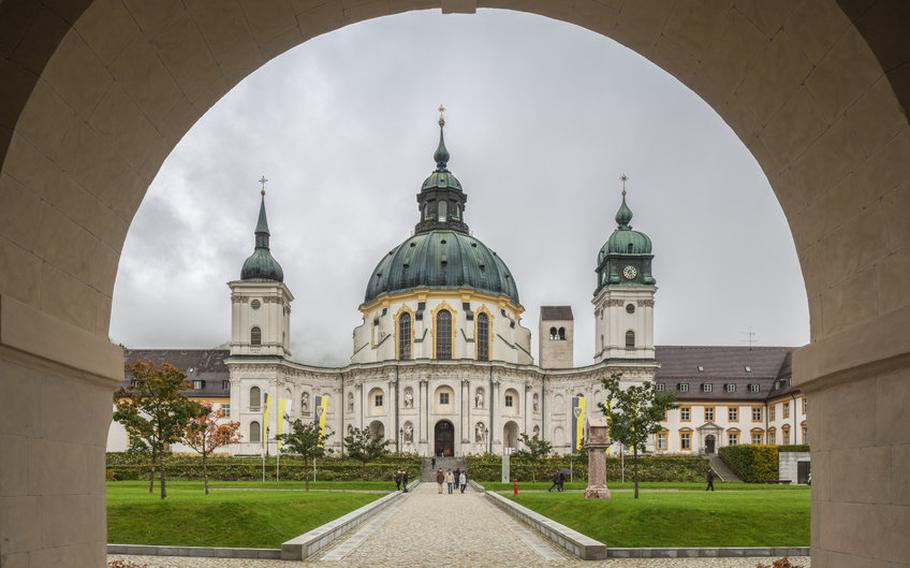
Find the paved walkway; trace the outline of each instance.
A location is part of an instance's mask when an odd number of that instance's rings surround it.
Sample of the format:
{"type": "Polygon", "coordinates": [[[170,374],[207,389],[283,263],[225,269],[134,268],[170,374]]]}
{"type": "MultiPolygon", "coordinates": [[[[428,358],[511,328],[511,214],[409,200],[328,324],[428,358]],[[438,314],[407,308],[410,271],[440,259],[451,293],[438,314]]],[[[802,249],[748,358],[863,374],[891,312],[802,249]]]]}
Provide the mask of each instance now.
{"type": "MultiPolygon", "coordinates": [[[[435,483],[422,483],[412,492],[375,517],[313,561],[298,563],[277,561],[139,557],[116,557],[134,561],[152,568],[286,568],[303,565],[311,568],[372,567],[504,567],[526,568],[537,567],[610,568],[754,568],[759,559],[654,559],[586,562],[571,558],[532,531],[489,503],[484,496],[469,489],[464,494],[438,495],[435,483]]],[[[799,563],[808,567],[808,559],[800,559],[799,563]]]]}

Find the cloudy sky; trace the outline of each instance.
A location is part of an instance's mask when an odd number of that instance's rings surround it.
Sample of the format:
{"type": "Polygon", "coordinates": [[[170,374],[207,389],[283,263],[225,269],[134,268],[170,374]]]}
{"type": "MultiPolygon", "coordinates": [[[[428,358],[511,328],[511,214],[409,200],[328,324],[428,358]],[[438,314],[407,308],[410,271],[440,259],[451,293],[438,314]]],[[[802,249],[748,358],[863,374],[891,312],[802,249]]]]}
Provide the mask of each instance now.
{"type": "Polygon", "coordinates": [[[808,312],[803,282],[787,222],[758,164],[726,124],[696,94],[642,57],[609,39],[566,23],[508,11],[480,11],[475,15],[444,15],[428,10],[360,23],[312,40],[272,60],[235,87],[191,129],[162,166],[136,216],[124,247],[114,295],[111,338],[132,348],[212,347],[229,341],[230,307],[227,282],[237,278],[244,259],[252,252],[261,174],[269,178],[267,201],[273,251],[296,298],[291,326],[295,359],[318,364],[345,364],[352,350],[351,335],[370,273],[380,258],[410,234],[417,219],[415,193],[434,166],[432,156],[438,136],[436,106],[448,107],[446,135],[451,167],[469,195],[466,217],[474,235],[498,252],[514,273],[535,345],[539,305],[571,304],[576,321],[575,363],[590,364],[594,346],[592,305],[596,253],[615,227],[620,174],[627,173],[632,225],[653,237],[658,287],[655,321],[657,344],[745,344],[748,329],[754,330],[759,345],[800,345],[808,342],[808,312]]]}

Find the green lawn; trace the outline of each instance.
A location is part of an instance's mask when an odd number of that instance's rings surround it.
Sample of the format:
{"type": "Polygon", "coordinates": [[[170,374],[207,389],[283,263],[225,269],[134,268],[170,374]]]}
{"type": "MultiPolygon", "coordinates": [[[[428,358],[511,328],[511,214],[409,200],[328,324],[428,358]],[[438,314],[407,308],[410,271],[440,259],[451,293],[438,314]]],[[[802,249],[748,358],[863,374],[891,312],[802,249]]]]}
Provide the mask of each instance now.
{"type": "MultiPolygon", "coordinates": [[[[382,493],[323,492],[214,491],[206,497],[202,491],[202,482],[168,482],[168,498],[161,502],[157,493],[149,495],[146,482],[107,482],[108,542],[122,544],[147,544],[185,546],[207,546],[277,548],[284,542],[381,497],[382,493]]],[[[370,482],[322,482],[315,484],[332,483],[335,489],[345,488],[376,489],[370,482]]],[[[257,487],[263,484],[217,482],[210,485],[216,487],[257,487]]],[[[281,483],[280,488],[302,488],[302,483],[281,483]]],[[[280,484],[265,484],[272,487],[280,484]]]]}
{"type": "MultiPolygon", "coordinates": [[[[715,490],[720,491],[807,491],[807,486],[793,485],[752,484],[739,482],[733,483],[715,482],[715,490]]],[[[700,482],[640,482],[640,489],[669,489],[695,491],[704,491],[706,483],[700,482]]],[[[519,490],[546,490],[551,486],[552,482],[523,482],[519,481],[519,490]]],[[[487,490],[496,491],[512,491],[513,487],[511,483],[489,482],[480,482],[487,490]]],[[[607,484],[610,489],[633,489],[633,482],[621,483],[608,481],[607,484]]],[[[564,487],[568,490],[584,490],[587,486],[587,482],[566,482],[564,487]]]]}
{"type": "Polygon", "coordinates": [[[810,490],[781,490],[719,491],[712,493],[694,491],[642,493],[639,500],[634,500],[632,493],[614,493],[610,500],[586,500],[580,493],[524,493],[513,499],[523,505],[610,546],[631,547],[794,546],[808,546],[810,537],[810,490]]]}

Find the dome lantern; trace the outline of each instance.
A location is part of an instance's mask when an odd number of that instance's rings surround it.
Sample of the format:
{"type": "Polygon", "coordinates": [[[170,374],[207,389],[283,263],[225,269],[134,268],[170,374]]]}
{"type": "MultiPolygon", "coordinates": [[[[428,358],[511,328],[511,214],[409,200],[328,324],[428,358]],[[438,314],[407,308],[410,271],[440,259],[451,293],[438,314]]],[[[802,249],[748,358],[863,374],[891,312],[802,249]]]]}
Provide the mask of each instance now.
{"type": "Polygon", "coordinates": [[[437,168],[425,179],[417,196],[420,217],[414,232],[419,233],[439,229],[447,229],[468,234],[469,229],[463,218],[467,198],[458,179],[448,169],[450,154],[445,144],[444,135],[444,127],[446,123],[444,115],[446,108],[440,104],[439,133],[439,142],[433,156],[437,168]]]}

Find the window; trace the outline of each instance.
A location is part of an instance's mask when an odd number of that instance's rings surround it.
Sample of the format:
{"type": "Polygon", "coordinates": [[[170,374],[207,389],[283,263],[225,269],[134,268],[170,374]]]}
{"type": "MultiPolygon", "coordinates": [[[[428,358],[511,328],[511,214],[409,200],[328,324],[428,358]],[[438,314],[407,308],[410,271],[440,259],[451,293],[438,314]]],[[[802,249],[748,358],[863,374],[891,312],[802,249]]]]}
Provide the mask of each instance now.
{"type": "Polygon", "coordinates": [[[762,432],[760,431],[752,431],[751,434],[751,444],[755,445],[759,445],[762,444],[762,432]]]}
{"type": "Polygon", "coordinates": [[[768,432],[768,444],[771,445],[776,445],[776,431],[774,428],[770,428],[768,432]]]}
{"type": "Polygon", "coordinates": [[[384,395],[382,394],[378,394],[374,395],[374,406],[377,407],[382,407],[384,402],[384,395]]]}
{"type": "Polygon", "coordinates": [[[708,393],[712,392],[713,390],[713,384],[711,383],[703,383],[702,386],[702,391],[708,393]]]}
{"type": "Polygon", "coordinates": [[[447,217],[447,201],[440,201],[438,204],[438,221],[442,222],[446,221],[447,217]]]}
{"type": "Polygon", "coordinates": [[[808,412],[808,399],[804,397],[800,400],[802,400],[802,412],[804,416],[806,416],[808,412]]]}
{"type": "Polygon", "coordinates": [[[198,379],[194,379],[192,382],[192,386],[193,390],[201,390],[203,389],[205,385],[205,381],[198,379]]]}
{"type": "Polygon", "coordinates": [[[261,405],[261,398],[262,400],[261,392],[259,387],[252,387],[250,390],[249,401],[249,405],[250,411],[255,412],[259,412],[261,405]]]}
{"type": "Polygon", "coordinates": [[[254,421],[250,423],[249,430],[249,441],[252,443],[261,443],[261,428],[259,423],[254,421]]]}
{"type": "Polygon", "coordinates": [[[739,433],[737,432],[728,432],[728,445],[730,446],[734,446],[738,444],[739,440],[739,433]]]}
{"type": "Polygon", "coordinates": [[[789,426],[785,425],[783,429],[783,445],[790,445],[790,433],[789,426]]]}
{"type": "Polygon", "coordinates": [[[229,390],[230,388],[230,381],[228,380],[223,380],[222,383],[222,390],[229,390]]]}
{"type": "Polygon", "coordinates": [[[625,344],[627,349],[635,348],[635,332],[631,330],[628,330],[625,335],[625,344]]]}
{"type": "Polygon", "coordinates": [[[411,357],[411,317],[409,313],[402,313],[398,319],[398,352],[400,360],[409,360],[411,357]]]}
{"type": "Polygon", "coordinates": [[[225,417],[230,417],[230,415],[231,409],[230,404],[222,404],[221,407],[222,412],[223,412],[225,417]]]}
{"type": "Polygon", "coordinates": [[[691,408],[687,406],[680,406],[680,420],[684,422],[689,422],[691,417],[691,408]]]}
{"type": "Polygon", "coordinates": [[[625,309],[628,314],[634,314],[635,312],[635,308],[634,304],[630,303],[628,304],[627,304],[625,309]]]}
{"type": "Polygon", "coordinates": [[[439,395],[439,401],[440,405],[448,405],[449,403],[449,393],[447,392],[441,392],[439,395]]]}
{"type": "Polygon", "coordinates": [[[436,316],[436,358],[439,360],[452,360],[452,314],[447,310],[440,310],[436,316]]]}
{"type": "Polygon", "coordinates": [[[753,407],[752,410],[752,421],[755,422],[761,422],[762,420],[762,407],[753,407]]]}
{"type": "Polygon", "coordinates": [[[667,437],[668,433],[665,429],[657,433],[657,440],[656,442],[657,450],[667,450],[667,437]]]}
{"type": "Polygon", "coordinates": [[[687,383],[678,383],[677,386],[679,392],[688,392],[689,388],[689,384],[687,383]]]}
{"type": "Polygon", "coordinates": [[[481,361],[487,361],[490,359],[489,346],[490,341],[489,326],[489,316],[485,313],[480,313],[477,317],[477,335],[476,339],[477,343],[477,359],[481,361]]]}
{"type": "Polygon", "coordinates": [[[683,451],[687,451],[691,450],[691,433],[687,431],[681,431],[680,434],[680,446],[683,451]]]}
{"type": "Polygon", "coordinates": [[[771,404],[769,407],[769,420],[772,421],[776,420],[776,404],[771,404]]]}
{"type": "Polygon", "coordinates": [[[750,384],[749,387],[750,392],[760,392],[760,385],[758,384],[750,384]]]}
{"type": "Polygon", "coordinates": [[[802,426],[801,429],[802,437],[803,441],[802,443],[806,445],[809,445],[809,439],[808,430],[806,426],[802,426]]]}
{"type": "Polygon", "coordinates": [[[789,418],[790,411],[789,402],[784,402],[783,405],[783,418],[789,418]]]}
{"type": "Polygon", "coordinates": [[[558,340],[558,332],[556,327],[551,327],[549,331],[549,339],[552,340],[558,340]]]}
{"type": "Polygon", "coordinates": [[[730,407],[728,410],[728,421],[733,422],[737,422],[738,420],[738,407],[730,407]]]}
{"type": "Polygon", "coordinates": [[[731,393],[736,391],[736,384],[732,383],[729,383],[725,385],[725,391],[731,393]]]}
{"type": "Polygon", "coordinates": [[[655,383],[655,390],[659,392],[661,392],[665,391],[665,384],[663,383],[655,383]]]}
{"type": "Polygon", "coordinates": [[[567,340],[565,327],[560,327],[558,331],[558,336],[559,340],[563,341],[567,340]]]}
{"type": "Polygon", "coordinates": [[[261,346],[261,329],[258,327],[252,327],[250,334],[250,344],[253,346],[261,346]]]}
{"type": "Polygon", "coordinates": [[[714,422],[715,418],[715,407],[705,407],[704,412],[706,422],[714,422]]]}
{"type": "Polygon", "coordinates": [[[505,395],[505,406],[508,407],[513,407],[514,403],[514,401],[513,396],[509,394],[510,395],[505,395]]]}

